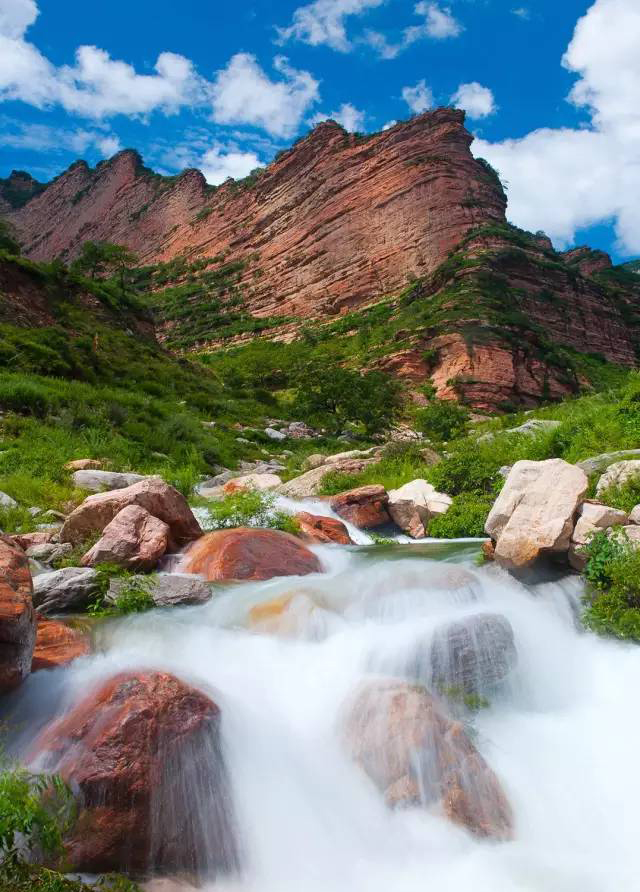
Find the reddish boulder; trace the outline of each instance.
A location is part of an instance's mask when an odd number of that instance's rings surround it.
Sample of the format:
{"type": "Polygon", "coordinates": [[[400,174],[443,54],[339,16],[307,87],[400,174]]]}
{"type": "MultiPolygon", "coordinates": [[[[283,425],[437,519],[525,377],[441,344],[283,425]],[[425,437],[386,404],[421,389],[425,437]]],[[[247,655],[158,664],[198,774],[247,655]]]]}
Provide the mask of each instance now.
{"type": "Polygon", "coordinates": [[[98,541],[83,557],[81,562],[83,566],[94,566],[101,563],[113,563],[125,567],[140,570],[152,570],[167,550],[170,534],[169,526],[140,506],[131,504],[121,510],[104,529],[102,536],[98,541]]]}
{"type": "Polygon", "coordinates": [[[388,511],[388,495],[384,487],[380,485],[367,485],[334,496],[331,500],[331,507],[338,515],[361,529],[375,528],[391,522],[391,518],[388,511]]]}
{"type": "Polygon", "coordinates": [[[8,537],[13,542],[25,551],[32,546],[47,544],[57,540],[60,531],[58,527],[21,534],[14,534],[8,537]]]}
{"type": "Polygon", "coordinates": [[[88,636],[62,622],[38,617],[35,646],[30,670],[34,672],[43,669],[53,669],[67,665],[77,658],[88,654],[90,649],[88,636]]]}
{"type": "Polygon", "coordinates": [[[263,580],[279,576],[300,575],[321,572],[319,559],[293,535],[275,530],[240,528],[212,532],[204,536],[187,551],[185,567],[186,572],[201,574],[207,581],[242,580],[263,580]]]}
{"type": "Polygon", "coordinates": [[[78,544],[97,531],[101,533],[122,509],[130,505],[140,506],[170,527],[169,549],[176,549],[198,538],[203,533],[184,496],[159,477],[149,477],[122,489],[114,490],[89,496],[68,516],[60,532],[60,541],[78,544]]]}
{"type": "Polygon", "coordinates": [[[36,634],[36,619],[31,597],[33,589],[28,560],[23,550],[6,536],[0,536],[0,695],[18,686],[29,675],[36,634]]]}
{"type": "Polygon", "coordinates": [[[92,691],[64,717],[47,727],[34,746],[33,761],[37,768],[58,773],[77,793],[80,808],[78,820],[66,842],[66,866],[75,871],[98,873],[108,871],[184,871],[198,875],[236,866],[236,854],[232,831],[233,822],[219,740],[220,709],[208,696],[168,674],[151,671],[119,674],[92,691]]]}
{"type": "Polygon", "coordinates": [[[346,743],[354,758],[380,790],[391,807],[418,805],[426,807],[439,805],[449,819],[479,836],[503,840],[511,838],[513,821],[510,806],[496,776],[472,743],[462,724],[447,717],[426,689],[400,681],[390,680],[368,684],[359,691],[350,706],[346,726],[346,743]]]}
{"type": "Polygon", "coordinates": [[[305,512],[299,512],[294,516],[299,525],[303,538],[312,543],[334,543],[344,545],[353,544],[346,527],[342,522],[334,518],[315,515],[305,512]]]}

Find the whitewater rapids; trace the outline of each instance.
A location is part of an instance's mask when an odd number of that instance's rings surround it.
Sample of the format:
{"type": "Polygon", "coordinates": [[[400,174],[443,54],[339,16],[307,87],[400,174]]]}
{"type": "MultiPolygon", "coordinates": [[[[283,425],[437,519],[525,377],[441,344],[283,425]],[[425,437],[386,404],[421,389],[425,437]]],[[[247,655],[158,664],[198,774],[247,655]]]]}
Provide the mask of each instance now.
{"type": "MultiPolygon", "coordinates": [[[[86,693],[91,684],[124,669],[147,667],[166,670],[211,694],[221,707],[223,743],[235,806],[243,868],[239,878],[219,879],[205,888],[221,892],[585,892],[630,892],[640,888],[637,864],[640,716],[640,648],[584,634],[577,621],[582,586],[577,576],[526,588],[495,566],[476,567],[477,543],[367,547],[316,546],[325,574],[222,586],[206,606],[156,611],[105,622],[97,633],[98,652],[63,670],[36,673],[25,685],[17,714],[29,739],[52,716],[86,693]],[[515,839],[510,842],[487,842],[474,837],[433,810],[388,811],[379,793],[343,749],[339,724],[345,702],[365,677],[400,674],[412,647],[443,623],[486,612],[503,614],[514,630],[518,661],[505,691],[474,717],[474,742],[500,780],[515,814],[515,839]],[[294,591],[293,624],[285,637],[249,627],[250,608],[294,591]],[[463,586],[447,586],[448,572],[469,574],[463,586]]],[[[157,888],[172,888],[165,880],[157,888]]]]}

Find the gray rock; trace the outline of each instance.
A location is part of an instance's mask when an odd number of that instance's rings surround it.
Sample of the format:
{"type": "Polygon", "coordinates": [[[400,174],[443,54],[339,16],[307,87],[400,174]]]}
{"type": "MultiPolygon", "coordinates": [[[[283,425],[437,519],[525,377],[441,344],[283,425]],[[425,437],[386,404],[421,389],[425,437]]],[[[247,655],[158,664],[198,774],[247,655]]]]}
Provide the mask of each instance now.
{"type": "Polygon", "coordinates": [[[610,465],[599,480],[596,489],[596,497],[600,497],[610,486],[620,486],[635,478],[640,478],[640,460],[623,460],[610,465]]]}
{"type": "Polygon", "coordinates": [[[68,554],[73,550],[73,546],[69,543],[55,544],[57,543],[43,543],[30,546],[26,551],[27,556],[39,562],[48,564],[68,554]]]}
{"type": "MultiPolygon", "coordinates": [[[[141,581],[146,586],[156,606],[163,607],[198,605],[205,603],[211,599],[213,592],[213,585],[193,574],[168,573],[155,576],[136,576],[132,579],[141,581]]],[[[111,579],[106,599],[110,603],[115,603],[126,583],[123,579],[111,579]]]]}
{"type": "Polygon", "coordinates": [[[81,470],[73,473],[72,478],[75,486],[79,488],[95,492],[125,488],[142,480],[146,479],[146,475],[95,470],[81,470]]]}
{"type": "Polygon", "coordinates": [[[589,475],[599,472],[605,471],[609,466],[616,462],[635,459],[640,459],[640,449],[633,449],[601,454],[588,458],[576,464],[589,475]]]}
{"type": "Polygon", "coordinates": [[[237,476],[237,472],[226,469],[212,477],[208,478],[200,483],[196,488],[197,493],[203,490],[212,489],[222,486],[234,477],[237,476]]]}
{"type": "Polygon", "coordinates": [[[264,432],[269,438],[275,441],[282,441],[287,439],[287,435],[271,427],[266,427],[264,432]]]}
{"type": "Polygon", "coordinates": [[[433,637],[429,653],[429,666],[421,668],[423,676],[426,668],[430,671],[429,682],[438,690],[445,694],[452,691],[468,695],[489,693],[504,682],[517,663],[517,654],[512,627],[508,620],[500,614],[485,613],[472,615],[464,619],[446,624],[437,629],[433,637]]]}
{"type": "Polygon", "coordinates": [[[40,574],[34,578],[34,585],[33,602],[39,614],[46,614],[69,611],[81,611],[86,609],[98,590],[97,571],[91,568],[69,567],[40,574]]]}
{"type": "Polygon", "coordinates": [[[6,508],[14,508],[18,507],[18,504],[12,497],[5,493],[0,491],[0,506],[6,508]]]}
{"type": "Polygon", "coordinates": [[[294,439],[309,439],[317,437],[318,435],[316,431],[303,422],[291,422],[286,429],[287,435],[294,439]]]}
{"type": "Polygon", "coordinates": [[[561,421],[541,419],[531,419],[516,427],[494,432],[489,432],[479,437],[477,442],[487,442],[492,440],[497,436],[501,434],[516,434],[528,436],[533,436],[541,432],[557,429],[561,425],[561,421]]]}
{"type": "Polygon", "coordinates": [[[629,516],[629,522],[632,524],[640,525],[640,504],[634,507],[631,512],[629,516]]]}
{"type": "Polygon", "coordinates": [[[44,510],[36,506],[33,506],[28,509],[28,512],[31,517],[35,517],[41,514],[44,510]]]}

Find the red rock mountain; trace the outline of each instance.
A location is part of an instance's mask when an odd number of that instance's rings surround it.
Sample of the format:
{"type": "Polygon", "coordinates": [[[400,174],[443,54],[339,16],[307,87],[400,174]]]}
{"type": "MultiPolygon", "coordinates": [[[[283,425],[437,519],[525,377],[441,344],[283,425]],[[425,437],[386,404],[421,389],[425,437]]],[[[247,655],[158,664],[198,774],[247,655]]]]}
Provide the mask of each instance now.
{"type": "MultiPolygon", "coordinates": [[[[418,384],[430,379],[441,397],[458,397],[481,409],[505,408],[575,393],[586,383],[584,362],[573,359],[587,353],[631,367],[640,357],[640,278],[629,269],[612,266],[607,254],[582,247],[559,254],[545,235],[526,233],[506,223],[506,197],[495,170],[473,157],[462,111],[441,108],[367,137],[349,134],[335,122],[324,122],[265,168],[244,179],[209,188],[200,172],[191,169],[175,177],[163,177],[146,168],[137,152],[127,150],[91,169],[81,160],[45,187],[20,172],[0,182],[0,209],[13,225],[29,258],[73,260],[86,240],[103,240],[127,245],[156,270],[151,275],[157,336],[171,349],[206,350],[269,330],[273,338],[292,339],[302,324],[320,326],[325,335],[357,335],[364,327],[371,336],[356,354],[361,365],[382,368],[418,384]]],[[[30,298],[25,284],[17,310],[24,316],[30,298]]]]}

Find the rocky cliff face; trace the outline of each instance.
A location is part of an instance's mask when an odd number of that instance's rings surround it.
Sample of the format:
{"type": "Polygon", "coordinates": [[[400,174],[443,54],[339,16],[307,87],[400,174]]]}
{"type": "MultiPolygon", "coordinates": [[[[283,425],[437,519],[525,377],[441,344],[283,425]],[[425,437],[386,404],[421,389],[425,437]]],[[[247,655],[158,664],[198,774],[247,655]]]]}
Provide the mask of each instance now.
{"type": "Polygon", "coordinates": [[[504,219],[505,199],[499,183],[470,153],[471,136],[464,127],[464,113],[442,108],[366,138],[356,137],[331,121],[320,125],[259,175],[212,190],[198,171],[190,170],[174,178],[163,178],[144,168],[136,152],[124,151],[92,170],[79,161],[47,187],[46,191],[9,215],[20,236],[28,256],[41,261],[59,255],[72,260],[85,240],[106,240],[129,245],[147,264],[186,255],[191,259],[224,255],[227,262],[241,261],[246,304],[254,315],[323,316],[401,288],[409,279],[433,271],[468,231],[480,224],[504,219]]]}

